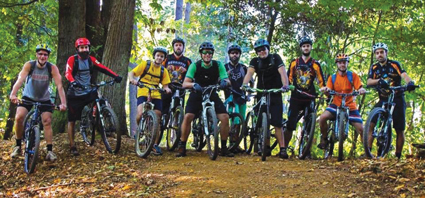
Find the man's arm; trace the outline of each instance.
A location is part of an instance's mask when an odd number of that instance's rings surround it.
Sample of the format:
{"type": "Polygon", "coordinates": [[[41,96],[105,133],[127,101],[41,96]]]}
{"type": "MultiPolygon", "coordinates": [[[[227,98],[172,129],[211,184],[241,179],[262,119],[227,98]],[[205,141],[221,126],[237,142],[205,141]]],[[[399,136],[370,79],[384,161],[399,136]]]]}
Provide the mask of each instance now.
{"type": "Polygon", "coordinates": [[[413,80],[408,76],[409,75],[405,72],[401,74],[401,76],[406,83],[407,84],[413,80]]]}
{"type": "Polygon", "coordinates": [[[65,111],[67,107],[66,103],[67,105],[65,94],[63,87],[61,76],[59,71],[56,65],[52,65],[52,77],[56,85],[61,102],[60,106],[60,110],[63,111],[65,111]]]}
{"type": "Polygon", "coordinates": [[[184,79],[184,81],[182,87],[186,89],[192,89],[194,84],[192,79],[187,77],[184,79]]]}
{"type": "Polygon", "coordinates": [[[289,82],[288,79],[287,72],[286,74],[285,66],[280,66],[278,69],[278,71],[280,75],[283,86],[287,86],[289,85],[288,82],[289,82]]]}
{"type": "Polygon", "coordinates": [[[253,67],[249,67],[247,71],[247,73],[244,78],[243,82],[243,86],[245,84],[248,84],[252,78],[253,74],[254,74],[255,70],[253,67]]]}
{"type": "Polygon", "coordinates": [[[90,57],[91,61],[92,59],[93,65],[98,71],[99,71],[109,76],[113,77],[117,77],[118,75],[110,69],[105,66],[102,64],[95,58],[91,56],[90,57]]]}
{"type": "Polygon", "coordinates": [[[20,73],[19,72],[18,78],[16,82],[13,87],[9,97],[12,103],[16,103],[18,102],[17,93],[20,88],[27,77],[31,68],[31,66],[30,62],[26,62],[23,67],[23,68],[20,73]]]}

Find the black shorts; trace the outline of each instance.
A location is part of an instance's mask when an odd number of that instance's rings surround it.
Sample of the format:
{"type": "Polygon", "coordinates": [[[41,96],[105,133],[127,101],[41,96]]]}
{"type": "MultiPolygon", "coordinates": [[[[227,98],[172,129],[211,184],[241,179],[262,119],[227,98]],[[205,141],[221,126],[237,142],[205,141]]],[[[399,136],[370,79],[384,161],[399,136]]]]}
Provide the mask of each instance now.
{"type": "MultiPolygon", "coordinates": [[[[270,96],[270,102],[269,111],[271,115],[270,125],[274,126],[275,127],[282,127],[283,125],[283,109],[282,94],[280,93],[271,93],[270,96]]],[[[258,102],[261,98],[261,95],[257,95],[256,99],[258,102]]]]}
{"type": "MultiPolygon", "coordinates": [[[[161,99],[152,99],[151,102],[152,102],[154,106],[154,110],[158,110],[162,112],[162,107],[163,103],[161,99]]],[[[147,101],[147,97],[145,96],[141,96],[137,98],[137,106],[138,106],[143,103],[147,101]]]]}
{"type": "MultiPolygon", "coordinates": [[[[197,93],[191,92],[187,101],[187,104],[185,109],[185,113],[192,113],[196,115],[202,110],[202,95],[201,93],[197,93]]],[[[214,106],[215,108],[216,114],[220,114],[227,113],[226,109],[223,103],[216,92],[213,92],[211,95],[210,100],[214,102],[214,106]]]]}
{"type": "MultiPolygon", "coordinates": [[[[290,105],[288,113],[288,117],[287,128],[290,132],[291,131],[295,130],[298,122],[299,121],[300,113],[302,114],[306,113],[304,111],[306,107],[309,107],[311,103],[311,101],[305,100],[298,100],[290,98],[290,105]]],[[[309,110],[312,111],[312,109],[309,110]]]]}
{"type": "MultiPolygon", "coordinates": [[[[41,105],[40,107],[39,105],[39,109],[41,113],[45,112],[49,112],[52,113],[54,108],[54,106],[41,105]]],[[[21,104],[21,103],[16,106],[21,107],[22,107],[26,108],[28,112],[32,109],[33,105],[31,104],[21,104]]],[[[35,101],[25,96],[21,98],[24,100],[35,102],[39,102],[37,101],[35,101]]],[[[39,103],[46,104],[51,104],[53,103],[49,100],[47,101],[42,101],[39,103]]]]}
{"type": "Polygon", "coordinates": [[[89,92],[91,93],[81,96],[67,96],[68,116],[68,121],[70,122],[74,122],[77,120],[81,120],[81,116],[83,108],[87,105],[93,102],[97,99],[97,92],[89,92]]]}
{"type": "MultiPolygon", "coordinates": [[[[169,109],[171,105],[173,95],[175,94],[176,90],[173,90],[172,88],[172,94],[163,93],[161,94],[162,104],[162,112],[163,114],[167,114],[168,113],[170,109],[169,109]]],[[[180,95],[183,99],[182,103],[182,107],[184,107],[184,100],[185,92],[181,90],[180,91],[180,95]]]]}
{"type": "MultiPolygon", "coordinates": [[[[404,96],[396,96],[394,99],[395,107],[392,115],[393,123],[393,128],[398,131],[404,131],[405,129],[405,117],[406,105],[404,96]]],[[[382,103],[388,101],[388,99],[386,98],[380,98],[379,102],[376,104],[375,104],[374,108],[377,107],[382,107],[382,103]]],[[[373,123],[377,123],[376,122],[377,117],[375,115],[375,117],[372,121],[373,123]]]]}

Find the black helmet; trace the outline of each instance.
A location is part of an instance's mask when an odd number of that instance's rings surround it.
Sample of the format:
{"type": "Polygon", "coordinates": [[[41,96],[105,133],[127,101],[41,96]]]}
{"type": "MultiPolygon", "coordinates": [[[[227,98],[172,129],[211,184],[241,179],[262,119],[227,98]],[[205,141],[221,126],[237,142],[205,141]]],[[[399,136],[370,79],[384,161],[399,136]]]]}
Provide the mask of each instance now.
{"type": "Polygon", "coordinates": [[[184,44],[182,45],[185,46],[185,42],[182,38],[178,37],[177,36],[174,40],[173,38],[172,45],[174,48],[174,44],[179,42],[180,43],[184,44]]]}
{"type": "Polygon", "coordinates": [[[164,47],[160,46],[156,46],[158,47],[155,47],[153,53],[153,57],[155,57],[155,55],[157,52],[161,52],[164,53],[164,56],[167,56],[168,52],[168,50],[164,47]]]}
{"type": "Polygon", "coordinates": [[[255,41],[254,45],[254,49],[258,49],[257,48],[265,46],[270,50],[270,45],[268,41],[264,39],[257,39],[259,40],[255,41]]]}
{"type": "Polygon", "coordinates": [[[38,50],[43,50],[48,52],[48,54],[50,54],[52,50],[49,48],[47,44],[40,44],[36,46],[36,52],[40,51],[38,50]]]}
{"type": "Polygon", "coordinates": [[[206,41],[208,42],[204,42],[200,45],[199,50],[200,54],[202,51],[202,50],[207,49],[212,49],[210,50],[215,51],[214,45],[210,42],[206,41]]]}
{"type": "Polygon", "coordinates": [[[302,37],[299,41],[299,45],[300,47],[304,44],[308,43],[308,44],[312,45],[313,43],[310,37],[306,36],[302,37]]]}
{"type": "Polygon", "coordinates": [[[232,50],[236,50],[239,51],[240,55],[242,52],[241,47],[240,46],[236,44],[233,44],[229,46],[228,49],[228,53],[229,55],[232,50]]]}

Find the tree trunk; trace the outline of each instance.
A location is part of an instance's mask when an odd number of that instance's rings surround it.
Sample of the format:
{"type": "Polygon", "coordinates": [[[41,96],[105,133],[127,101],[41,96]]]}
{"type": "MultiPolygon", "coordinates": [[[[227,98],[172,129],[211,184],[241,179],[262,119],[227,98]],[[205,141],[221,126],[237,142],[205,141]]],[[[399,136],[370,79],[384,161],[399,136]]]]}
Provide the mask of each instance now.
{"type": "MultiPolygon", "coordinates": [[[[59,11],[58,34],[58,44],[57,59],[56,64],[58,67],[61,74],[64,75],[66,68],[66,62],[69,57],[70,56],[76,53],[75,45],[75,40],[80,37],[85,37],[86,4],[84,0],[59,0],[59,11]]],[[[64,112],[55,111],[53,117],[52,127],[54,132],[64,132],[67,122],[67,114],[64,112]]],[[[63,75],[62,80],[65,88],[68,87],[68,82],[63,75]]],[[[59,103],[59,97],[55,97],[58,99],[56,102],[59,103]]]]}
{"type": "MultiPolygon", "coordinates": [[[[10,102],[10,99],[9,101],[10,105],[9,106],[9,113],[8,118],[6,124],[5,131],[3,139],[6,140],[10,138],[13,130],[14,123],[16,112],[16,104],[10,102]]],[[[10,80],[11,86],[11,90],[17,79],[18,78],[15,78],[10,80]]]]}
{"type": "Polygon", "coordinates": [[[190,2],[188,2],[186,3],[185,14],[185,19],[184,19],[186,24],[189,24],[190,22],[190,18],[191,6],[190,2]]]}
{"type": "MultiPolygon", "coordinates": [[[[138,124],[136,119],[137,115],[137,87],[135,86],[129,86],[129,94],[130,112],[129,116],[130,124],[130,137],[134,137],[138,124]]],[[[138,41],[137,32],[138,34],[137,24],[134,24],[134,42],[137,43],[138,41]]],[[[130,63],[129,66],[132,69],[136,67],[138,65],[134,63],[130,63]]],[[[132,46],[133,50],[135,50],[135,46],[132,46]]],[[[137,55],[135,59],[137,60],[137,55]]]]}
{"type": "Polygon", "coordinates": [[[135,0],[115,0],[112,10],[104,53],[102,61],[105,65],[109,67],[119,75],[123,77],[123,82],[119,84],[116,84],[112,87],[104,87],[103,94],[108,98],[118,117],[122,132],[127,133],[125,106],[125,96],[127,84],[127,75],[132,42],[134,14],[135,8],[135,0]]]}
{"type": "Polygon", "coordinates": [[[175,21],[177,21],[181,19],[182,19],[183,13],[183,0],[176,0],[175,15],[175,21]]]}

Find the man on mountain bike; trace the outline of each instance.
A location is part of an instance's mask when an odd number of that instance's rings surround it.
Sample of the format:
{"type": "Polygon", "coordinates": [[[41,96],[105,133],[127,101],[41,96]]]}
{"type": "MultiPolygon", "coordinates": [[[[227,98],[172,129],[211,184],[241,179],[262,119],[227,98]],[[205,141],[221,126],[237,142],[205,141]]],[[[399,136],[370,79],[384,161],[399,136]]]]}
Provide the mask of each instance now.
{"type": "MultiPolygon", "coordinates": [[[[36,47],[36,61],[29,61],[25,63],[20,73],[16,82],[13,87],[10,96],[11,103],[18,103],[15,119],[16,144],[11,155],[12,159],[22,154],[21,144],[24,130],[24,119],[33,106],[23,103],[23,105],[17,97],[17,93],[21,86],[26,81],[23,93],[22,99],[36,102],[40,102],[43,104],[51,104],[49,86],[52,78],[54,81],[58,91],[61,102],[59,107],[61,111],[65,111],[67,107],[66,102],[65,93],[62,84],[62,78],[56,65],[51,64],[48,60],[51,50],[46,44],[41,44],[36,47]]],[[[46,160],[54,161],[58,157],[53,153],[52,148],[53,135],[51,123],[52,118],[53,106],[40,106],[41,115],[47,147],[47,151],[46,160]]]]}
{"type": "Polygon", "coordinates": [[[79,156],[74,140],[75,121],[81,119],[81,114],[84,107],[94,101],[98,97],[96,92],[86,88],[95,83],[94,81],[93,70],[95,69],[105,74],[114,78],[116,83],[120,83],[123,78],[102,64],[94,57],[89,55],[90,51],[90,41],[86,38],[78,38],[75,43],[75,46],[77,54],[70,56],[67,61],[65,76],[70,83],[67,93],[68,105],[68,124],[67,128],[70,146],[70,153],[75,156],[79,156]]]}
{"type": "MultiPolygon", "coordinates": [[[[312,95],[316,95],[316,91],[313,81],[317,79],[319,87],[321,88],[325,87],[325,82],[322,70],[320,65],[317,61],[310,57],[313,41],[307,36],[303,36],[299,41],[299,45],[302,56],[296,59],[292,60],[289,67],[288,72],[289,83],[294,85],[296,89],[300,90],[312,95]]],[[[291,92],[290,105],[288,113],[288,119],[287,126],[284,131],[284,138],[285,142],[283,152],[283,156],[286,160],[288,157],[286,150],[292,137],[293,132],[296,128],[298,121],[299,113],[303,113],[306,107],[310,107],[311,102],[316,99],[302,94],[295,90],[291,92]]],[[[314,111],[310,108],[310,112],[314,111]]]]}
{"type": "MultiPolygon", "coordinates": [[[[379,102],[373,107],[382,107],[382,103],[388,101],[388,97],[390,92],[386,89],[390,86],[400,86],[402,77],[407,84],[407,90],[411,91],[415,90],[415,84],[412,80],[402,68],[400,63],[394,60],[387,59],[388,47],[385,43],[376,43],[372,48],[376,58],[378,62],[370,66],[367,83],[368,86],[377,85],[381,88],[383,88],[379,90],[379,102]]],[[[394,115],[393,120],[393,126],[397,134],[396,149],[395,153],[396,157],[400,159],[403,146],[405,139],[404,135],[405,125],[405,115],[406,105],[404,97],[404,92],[399,92],[395,94],[394,100],[395,106],[393,114],[394,115]]],[[[371,123],[370,129],[374,129],[375,123],[371,123]]]]}
{"type": "MultiPolygon", "coordinates": [[[[200,60],[190,65],[183,84],[183,88],[195,90],[190,94],[185,109],[185,114],[181,129],[182,133],[178,147],[178,152],[177,157],[182,157],[186,156],[186,142],[190,132],[191,124],[195,117],[195,115],[199,113],[202,108],[202,88],[211,85],[215,85],[220,78],[220,88],[222,89],[226,88],[229,84],[228,76],[222,63],[216,60],[212,60],[215,49],[211,42],[203,42],[198,49],[202,60],[200,60]]],[[[221,145],[221,156],[233,157],[234,155],[230,152],[228,150],[226,145],[229,132],[229,116],[226,111],[225,106],[215,91],[211,95],[210,100],[214,102],[214,105],[217,116],[221,123],[220,125],[221,145]]]]}
{"type": "MultiPolygon", "coordinates": [[[[281,58],[278,54],[273,54],[269,53],[270,49],[270,45],[269,42],[263,39],[258,39],[254,44],[254,48],[256,53],[258,57],[253,58],[250,62],[248,70],[243,82],[243,87],[246,88],[248,87],[248,83],[251,79],[255,71],[258,77],[257,88],[262,89],[268,89],[281,88],[283,92],[289,91],[288,79],[284,64],[281,58]]],[[[280,149],[279,157],[284,159],[284,146],[282,124],[283,119],[282,116],[283,112],[282,93],[270,93],[270,108],[271,118],[270,123],[275,129],[276,137],[279,143],[280,149]]],[[[267,150],[261,152],[267,152],[267,155],[271,155],[271,149],[269,144],[267,150]]]]}
{"type": "MultiPolygon", "coordinates": [[[[355,90],[359,90],[359,94],[365,94],[366,90],[362,86],[361,80],[357,74],[351,71],[348,71],[349,56],[342,54],[338,54],[334,62],[337,64],[337,72],[335,75],[334,80],[332,79],[332,75],[328,78],[326,87],[322,87],[319,91],[326,93],[332,90],[339,93],[351,93],[355,90]]],[[[332,102],[321,115],[319,121],[320,125],[321,137],[321,141],[317,148],[323,149],[327,146],[328,126],[327,121],[336,118],[336,110],[342,103],[342,96],[335,95],[332,102]]],[[[345,103],[349,108],[349,123],[355,128],[356,132],[362,136],[363,132],[363,122],[355,101],[353,96],[348,96],[345,103]]]]}
{"type": "MultiPolygon", "coordinates": [[[[143,61],[136,67],[128,73],[128,77],[131,84],[137,85],[138,81],[142,82],[146,86],[157,87],[160,83],[167,94],[169,94],[172,92],[167,85],[170,83],[170,77],[168,71],[162,64],[169,51],[162,46],[154,47],[153,55],[154,61],[143,61]],[[139,81],[134,78],[140,76],[139,81]],[[147,64],[150,63],[150,65],[147,64]]],[[[139,86],[137,93],[137,116],[136,118],[138,125],[142,117],[143,111],[143,103],[147,101],[148,97],[149,89],[146,87],[140,88],[139,86]]],[[[161,117],[163,108],[163,102],[161,99],[161,94],[158,90],[154,90],[151,95],[154,106],[154,112],[156,113],[158,120],[159,125],[161,117]]],[[[158,155],[163,154],[161,153],[157,144],[153,154],[158,155]]],[[[155,141],[159,145],[160,139],[159,134],[155,141]]]]}
{"type": "MultiPolygon", "coordinates": [[[[228,74],[230,81],[232,89],[237,93],[232,94],[233,101],[235,105],[236,110],[235,111],[239,113],[244,119],[246,115],[246,103],[247,101],[245,97],[245,92],[241,90],[242,84],[243,86],[243,81],[248,69],[244,64],[239,62],[242,52],[242,50],[240,46],[236,44],[233,44],[228,47],[228,55],[230,61],[224,65],[228,74]]],[[[231,92],[228,90],[224,90],[226,100],[229,96],[230,98],[231,92]]],[[[234,137],[230,137],[230,143],[235,142],[234,137]]],[[[238,147],[239,151],[241,149],[238,147]]]]}
{"type": "MultiPolygon", "coordinates": [[[[189,66],[193,62],[189,58],[183,55],[185,48],[185,42],[181,37],[177,37],[172,41],[173,49],[173,53],[168,55],[163,63],[163,64],[170,74],[170,78],[171,82],[183,83],[184,77],[185,79],[186,72],[189,66]]],[[[172,101],[172,97],[176,90],[170,87],[172,94],[165,94],[163,93],[161,98],[162,100],[162,114],[168,114],[172,101]]],[[[154,148],[154,154],[159,155],[163,154],[159,146],[158,146],[160,142],[161,138],[159,138],[157,143],[155,141],[154,148]]],[[[161,129],[161,134],[163,134],[163,129],[161,129]]],[[[182,103],[184,107],[184,99],[182,103]]]]}

